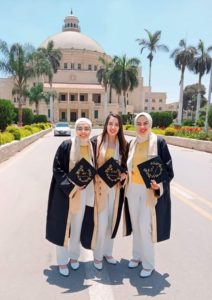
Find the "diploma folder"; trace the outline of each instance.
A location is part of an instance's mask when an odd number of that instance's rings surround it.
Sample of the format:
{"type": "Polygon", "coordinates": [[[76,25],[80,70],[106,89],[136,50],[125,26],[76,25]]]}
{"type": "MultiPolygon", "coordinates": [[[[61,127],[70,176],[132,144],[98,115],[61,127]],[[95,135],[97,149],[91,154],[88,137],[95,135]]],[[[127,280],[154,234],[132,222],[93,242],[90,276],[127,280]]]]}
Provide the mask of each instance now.
{"type": "Polygon", "coordinates": [[[96,170],[95,169],[86,159],[82,158],[81,160],[77,162],[72,170],[68,173],[68,177],[70,178],[73,183],[81,187],[83,186],[87,186],[93,179],[96,174],[96,170]]]}
{"type": "Polygon", "coordinates": [[[120,181],[120,176],[124,171],[124,170],[114,158],[111,158],[105,162],[97,171],[99,176],[104,180],[107,185],[111,188],[118,182],[120,181]]]}
{"type": "Polygon", "coordinates": [[[164,164],[159,156],[157,156],[147,161],[143,163],[142,163],[137,166],[143,179],[145,184],[147,188],[150,188],[151,186],[151,180],[155,180],[158,183],[168,180],[168,174],[164,164]]]}

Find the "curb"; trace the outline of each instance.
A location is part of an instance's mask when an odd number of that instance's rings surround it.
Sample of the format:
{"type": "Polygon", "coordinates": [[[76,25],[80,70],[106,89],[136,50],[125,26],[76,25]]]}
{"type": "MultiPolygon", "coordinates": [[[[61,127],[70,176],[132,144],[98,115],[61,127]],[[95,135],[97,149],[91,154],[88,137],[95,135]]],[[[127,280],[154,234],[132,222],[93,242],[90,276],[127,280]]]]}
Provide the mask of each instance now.
{"type": "Polygon", "coordinates": [[[16,140],[10,143],[3,145],[0,146],[0,163],[8,159],[14,155],[18,152],[19,152],[29,145],[45,135],[51,131],[52,131],[52,128],[48,128],[50,129],[43,130],[39,132],[22,139],[19,141],[16,140]]]}
{"type": "MultiPolygon", "coordinates": [[[[210,141],[205,141],[194,139],[180,137],[168,136],[163,135],[159,135],[157,136],[161,136],[168,144],[186,148],[192,149],[205,152],[212,153],[212,142],[210,141]]],[[[124,134],[130,136],[135,136],[135,132],[133,131],[126,131],[125,129],[124,134]]]]}

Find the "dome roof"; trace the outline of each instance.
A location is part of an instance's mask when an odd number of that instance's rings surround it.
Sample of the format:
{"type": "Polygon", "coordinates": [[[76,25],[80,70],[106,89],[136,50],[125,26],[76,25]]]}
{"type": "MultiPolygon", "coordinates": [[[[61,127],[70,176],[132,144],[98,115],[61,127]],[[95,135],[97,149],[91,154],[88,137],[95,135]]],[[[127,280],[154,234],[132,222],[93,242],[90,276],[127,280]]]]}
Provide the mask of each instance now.
{"type": "Polygon", "coordinates": [[[103,53],[105,52],[104,50],[96,41],[85,35],[80,32],[70,31],[64,31],[62,32],[52,36],[47,39],[42,43],[41,47],[46,47],[49,41],[53,40],[55,49],[56,48],[65,49],[78,49],[83,50],[85,49],[91,51],[95,51],[103,53]]]}

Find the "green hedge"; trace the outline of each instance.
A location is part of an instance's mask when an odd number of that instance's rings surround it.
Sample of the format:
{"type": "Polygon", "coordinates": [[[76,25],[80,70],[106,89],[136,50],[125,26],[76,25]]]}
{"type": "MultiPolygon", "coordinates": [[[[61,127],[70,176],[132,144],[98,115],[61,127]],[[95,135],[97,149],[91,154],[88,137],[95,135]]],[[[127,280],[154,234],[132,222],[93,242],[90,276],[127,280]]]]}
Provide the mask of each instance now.
{"type": "Polygon", "coordinates": [[[13,134],[8,132],[5,132],[1,133],[0,131],[0,145],[2,145],[8,143],[9,143],[15,139],[13,134]]]}
{"type": "Polygon", "coordinates": [[[1,99],[0,100],[0,130],[3,131],[5,130],[8,125],[12,124],[15,114],[14,105],[9,101],[11,100],[1,99]]]}

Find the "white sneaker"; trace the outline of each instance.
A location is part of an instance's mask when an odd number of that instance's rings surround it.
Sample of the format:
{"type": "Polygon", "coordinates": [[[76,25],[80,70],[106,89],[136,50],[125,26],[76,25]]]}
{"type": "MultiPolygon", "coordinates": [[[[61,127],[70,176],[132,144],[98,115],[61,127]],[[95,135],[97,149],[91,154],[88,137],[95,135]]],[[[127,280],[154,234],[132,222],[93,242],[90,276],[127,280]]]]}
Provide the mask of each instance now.
{"type": "Polygon", "coordinates": [[[60,275],[65,276],[65,277],[69,276],[69,268],[68,267],[62,268],[59,266],[59,271],[60,275]]]}
{"type": "Polygon", "coordinates": [[[117,264],[117,260],[116,260],[112,257],[111,257],[106,256],[104,257],[107,262],[107,263],[115,265],[117,264]]]}
{"type": "Polygon", "coordinates": [[[137,268],[140,263],[140,261],[132,260],[131,259],[128,265],[129,268],[137,268]]]}
{"type": "Polygon", "coordinates": [[[142,269],[140,273],[140,277],[145,278],[149,277],[149,275],[150,277],[153,271],[152,269],[142,269]]]}
{"type": "Polygon", "coordinates": [[[71,267],[74,271],[75,270],[79,269],[79,262],[70,262],[71,267]]]}
{"type": "Polygon", "coordinates": [[[93,263],[94,267],[98,270],[102,270],[103,266],[102,262],[98,262],[98,263],[94,261],[93,263]]]}

